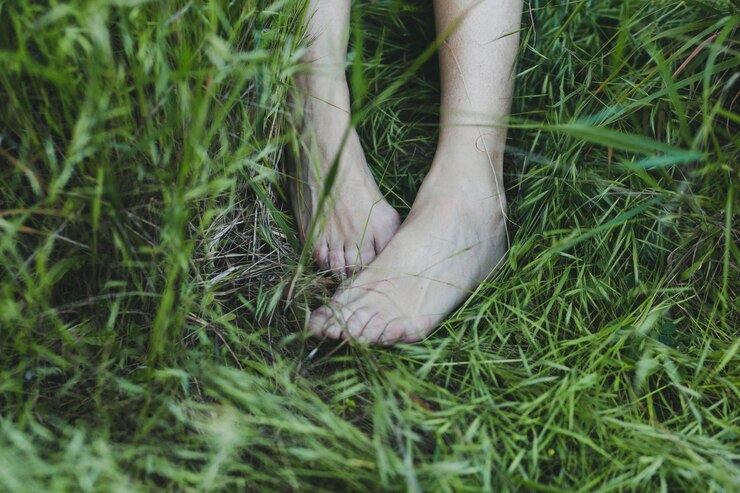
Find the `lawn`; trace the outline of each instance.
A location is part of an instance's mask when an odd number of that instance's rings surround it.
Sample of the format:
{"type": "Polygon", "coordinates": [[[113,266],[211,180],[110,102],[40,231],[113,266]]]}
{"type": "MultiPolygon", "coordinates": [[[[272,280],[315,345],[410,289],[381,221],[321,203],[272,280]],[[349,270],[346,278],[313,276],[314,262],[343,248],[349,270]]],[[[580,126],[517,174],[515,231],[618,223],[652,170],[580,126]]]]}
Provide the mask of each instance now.
{"type": "MultiPolygon", "coordinates": [[[[506,165],[511,247],[506,263],[430,337],[419,344],[374,348],[311,339],[301,332],[309,313],[332,293],[336,281],[317,272],[296,237],[283,171],[285,156],[296,138],[286,97],[301,54],[301,4],[295,1],[0,0],[0,492],[301,491],[740,492],[740,380],[738,212],[740,208],[737,2],[704,0],[526,0],[506,165]]],[[[348,65],[359,131],[372,169],[393,205],[406,214],[435,150],[439,91],[431,2],[420,0],[356,0],[348,65]]]]}

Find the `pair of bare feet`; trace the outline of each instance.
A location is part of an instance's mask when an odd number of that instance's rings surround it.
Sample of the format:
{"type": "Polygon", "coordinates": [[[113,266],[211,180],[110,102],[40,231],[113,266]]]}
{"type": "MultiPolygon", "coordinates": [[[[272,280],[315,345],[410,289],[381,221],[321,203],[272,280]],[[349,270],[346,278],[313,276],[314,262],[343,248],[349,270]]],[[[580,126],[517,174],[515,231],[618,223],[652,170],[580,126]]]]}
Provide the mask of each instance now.
{"type": "Polygon", "coordinates": [[[506,137],[505,125],[512,99],[514,66],[523,0],[433,0],[437,32],[444,41],[439,48],[441,101],[439,147],[405,223],[382,195],[367,166],[359,138],[350,125],[350,96],[344,71],[352,0],[308,0],[305,21],[307,43],[303,59],[309,69],[296,77],[296,100],[302,132],[294,181],[294,202],[300,230],[313,249],[317,265],[346,277],[342,285],[326,305],[312,312],[307,328],[318,337],[350,338],[377,344],[418,341],[427,335],[495,269],[507,250],[502,163],[506,137]]]}
{"type": "Polygon", "coordinates": [[[385,200],[368,168],[358,136],[349,126],[349,91],[343,78],[329,84],[322,79],[318,88],[310,76],[302,76],[297,84],[308,95],[302,107],[303,147],[296,172],[293,198],[300,230],[313,248],[315,263],[345,280],[328,303],[312,312],[307,329],[318,337],[354,339],[374,344],[418,341],[427,335],[493,271],[506,252],[505,199],[499,173],[502,156],[481,149],[480,131],[475,127],[449,129],[442,137],[430,170],[405,221],[401,224],[399,214],[385,200]],[[326,182],[333,165],[336,173],[332,184],[326,182]]]}

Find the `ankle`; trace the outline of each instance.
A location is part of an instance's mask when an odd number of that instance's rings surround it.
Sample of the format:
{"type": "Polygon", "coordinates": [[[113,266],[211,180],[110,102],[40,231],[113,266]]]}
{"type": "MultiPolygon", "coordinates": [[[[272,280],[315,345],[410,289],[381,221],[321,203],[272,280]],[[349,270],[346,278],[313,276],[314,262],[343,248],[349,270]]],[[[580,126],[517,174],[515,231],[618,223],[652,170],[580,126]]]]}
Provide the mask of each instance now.
{"type": "Polygon", "coordinates": [[[503,160],[503,156],[506,143],[506,130],[487,126],[465,125],[442,125],[440,132],[437,150],[438,155],[464,156],[469,159],[484,160],[500,164],[503,160]]]}
{"type": "Polygon", "coordinates": [[[503,169],[503,156],[499,153],[488,153],[466,146],[453,146],[445,148],[438,148],[430,170],[424,181],[425,186],[444,196],[450,196],[460,200],[483,200],[504,195],[503,169]]]}
{"type": "Polygon", "coordinates": [[[486,224],[490,226],[503,221],[507,213],[507,201],[503,184],[497,187],[495,183],[491,186],[487,185],[483,186],[469,181],[465,182],[460,181],[438,180],[428,176],[417,195],[412,211],[427,211],[432,214],[444,217],[451,215],[452,220],[460,220],[471,221],[475,224],[481,225],[486,224]]]}

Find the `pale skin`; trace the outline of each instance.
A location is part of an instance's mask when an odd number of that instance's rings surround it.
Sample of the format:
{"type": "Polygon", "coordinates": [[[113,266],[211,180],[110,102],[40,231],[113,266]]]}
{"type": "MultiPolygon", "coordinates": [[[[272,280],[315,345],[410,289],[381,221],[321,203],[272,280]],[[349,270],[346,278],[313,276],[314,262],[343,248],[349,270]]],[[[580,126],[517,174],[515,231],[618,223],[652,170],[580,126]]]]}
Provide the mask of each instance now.
{"type": "Polygon", "coordinates": [[[300,231],[313,233],[306,239],[314,244],[314,256],[319,266],[348,276],[329,302],[311,313],[307,328],[315,336],[334,339],[352,339],[377,345],[419,341],[431,332],[495,270],[507,251],[506,204],[503,183],[503,154],[513,89],[513,71],[518,45],[518,33],[522,6],[522,0],[434,0],[437,33],[446,35],[439,51],[441,86],[440,133],[436,154],[407,218],[400,227],[398,213],[384,200],[369,171],[356,132],[350,130],[342,148],[342,140],[350,123],[350,102],[344,70],[351,0],[313,0],[309,1],[307,34],[315,40],[303,58],[311,68],[296,81],[297,88],[305,97],[304,153],[298,170],[300,185],[294,198],[300,231]],[[336,178],[322,212],[316,209],[322,184],[340,149],[336,178]]]}

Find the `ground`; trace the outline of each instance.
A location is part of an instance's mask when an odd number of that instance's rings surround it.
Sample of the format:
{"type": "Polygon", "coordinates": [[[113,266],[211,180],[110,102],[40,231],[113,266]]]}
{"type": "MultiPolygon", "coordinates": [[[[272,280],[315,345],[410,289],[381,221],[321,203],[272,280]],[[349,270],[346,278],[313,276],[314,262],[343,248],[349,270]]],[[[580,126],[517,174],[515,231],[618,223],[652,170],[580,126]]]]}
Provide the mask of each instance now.
{"type": "MultiPolygon", "coordinates": [[[[384,349],[316,340],[302,332],[308,316],[337,287],[332,277],[317,275],[310,251],[301,247],[288,202],[282,165],[297,136],[288,109],[288,87],[300,56],[297,2],[129,2],[102,0],[55,2],[0,1],[0,381],[0,491],[697,491],[738,491],[738,444],[738,203],[736,75],[740,61],[734,39],[738,17],[731,2],[525,1],[520,59],[506,167],[511,247],[506,263],[424,342],[384,349]]],[[[430,2],[357,1],[348,67],[358,131],[382,192],[404,216],[435,150],[438,89],[430,2]]]]}

